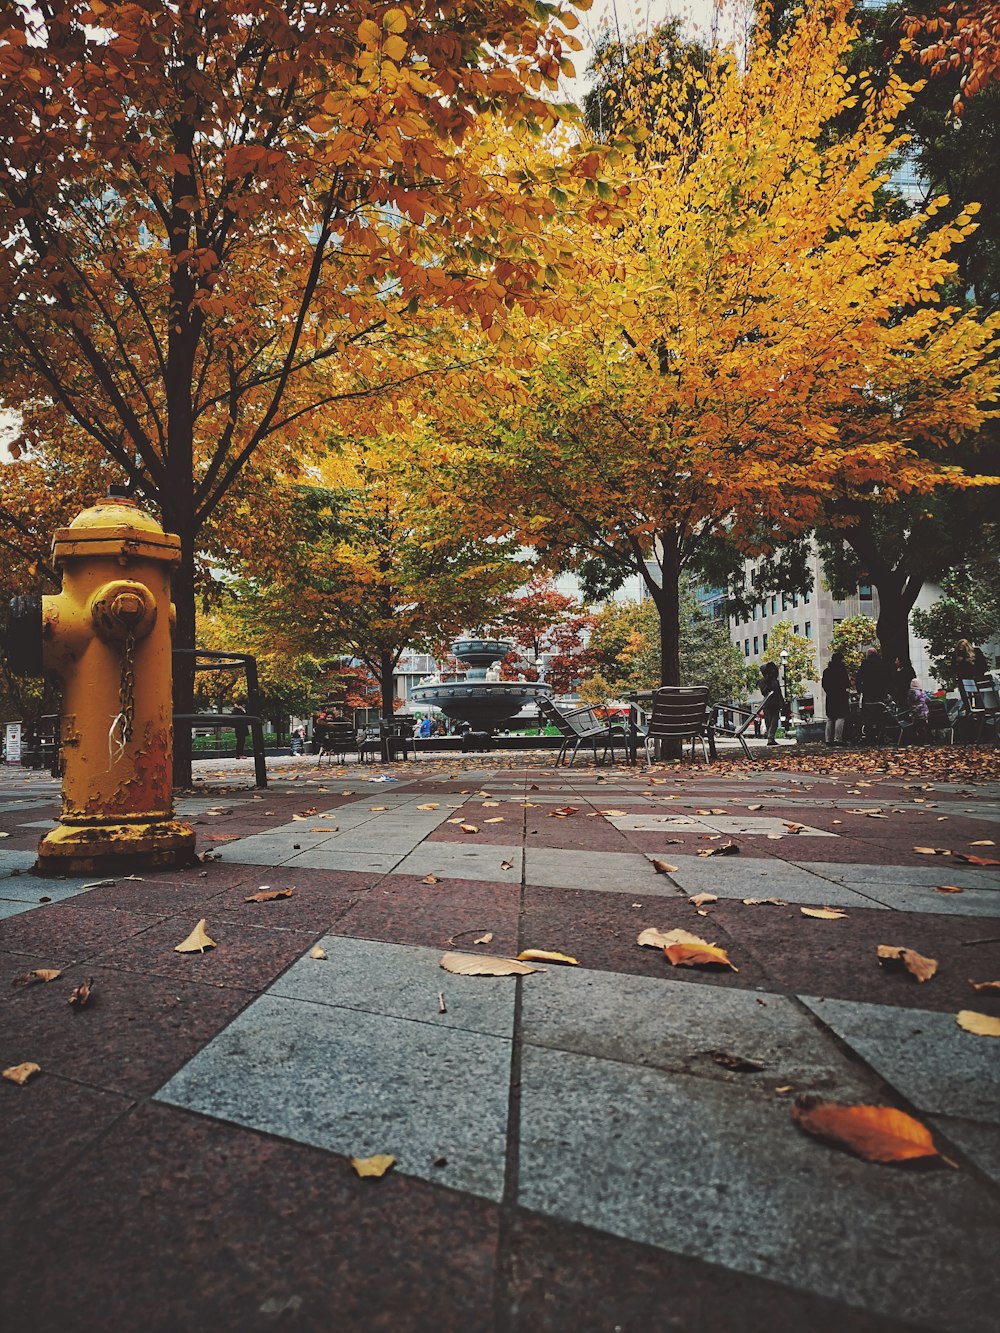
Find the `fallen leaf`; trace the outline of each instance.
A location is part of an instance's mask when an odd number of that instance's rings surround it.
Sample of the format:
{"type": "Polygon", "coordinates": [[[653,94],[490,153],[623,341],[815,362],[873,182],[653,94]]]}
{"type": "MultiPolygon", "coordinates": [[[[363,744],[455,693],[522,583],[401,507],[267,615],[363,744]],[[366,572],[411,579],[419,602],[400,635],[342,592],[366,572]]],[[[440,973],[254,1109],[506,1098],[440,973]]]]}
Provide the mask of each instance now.
{"type": "Polygon", "coordinates": [[[698,851],[697,856],[711,856],[736,855],[740,854],[740,847],[731,841],[718,847],[709,849],[702,849],[698,851]]]}
{"type": "Polygon", "coordinates": [[[782,1095],[786,1094],[791,1091],[794,1085],[783,1085],[774,1088],[774,1092],[777,1094],[782,1095]]]}
{"type": "Polygon", "coordinates": [[[661,949],[676,943],[689,943],[696,944],[702,942],[700,937],[682,929],[676,929],[664,932],[656,928],[646,928],[639,935],[636,942],[639,946],[661,949]]]}
{"type": "Polygon", "coordinates": [[[577,813],[577,807],[567,806],[557,808],[549,812],[549,817],[565,818],[577,813]]]}
{"type": "Polygon", "coordinates": [[[707,892],[702,892],[691,897],[689,901],[697,908],[703,907],[707,904],[718,902],[718,896],[707,892]]]}
{"type": "Polygon", "coordinates": [[[494,933],[490,931],[477,937],[473,942],[474,945],[487,944],[491,943],[494,938],[494,933]]]}
{"type": "Polygon", "coordinates": [[[218,843],[238,840],[239,835],[233,834],[211,834],[207,836],[206,840],[210,842],[214,842],[218,843]]]}
{"type": "Polygon", "coordinates": [[[763,809],[765,807],[761,804],[751,804],[746,807],[748,811],[758,811],[763,809]]]}
{"type": "Polygon", "coordinates": [[[53,969],[34,969],[24,974],[22,974],[12,980],[12,985],[21,987],[39,983],[45,983],[53,981],[62,975],[61,970],[53,969]]]}
{"type": "Polygon", "coordinates": [[[784,826],[788,831],[789,833],[796,834],[800,833],[806,826],[800,823],[783,821],[784,826]]]}
{"type": "Polygon", "coordinates": [[[445,970],[457,975],[472,976],[504,976],[529,974],[539,970],[521,961],[491,956],[470,955],[461,953],[445,953],[439,961],[439,966],[445,970]]]}
{"type": "Polygon", "coordinates": [[[913,1117],[892,1107],[870,1105],[850,1106],[810,1096],[799,1096],[791,1109],[792,1118],[799,1127],[811,1134],[832,1140],[846,1147],[866,1161],[887,1163],[938,1156],[930,1131],[913,1117]]]}
{"type": "Polygon", "coordinates": [[[952,854],[949,849],[918,846],[913,846],[913,852],[918,854],[948,856],[952,854]]]}
{"type": "Polygon", "coordinates": [[[933,977],[939,968],[937,960],[922,955],[903,946],[878,945],[876,952],[880,963],[899,963],[922,983],[933,977]]]}
{"type": "Polygon", "coordinates": [[[479,832],[479,827],[473,824],[467,823],[461,823],[460,826],[462,832],[466,834],[475,834],[479,832]]]}
{"type": "Polygon", "coordinates": [[[439,882],[439,877],[432,874],[429,874],[422,878],[421,882],[430,885],[435,884],[439,882]]]}
{"type": "Polygon", "coordinates": [[[396,1162],[395,1157],[390,1155],[376,1155],[361,1159],[351,1156],[350,1163],[358,1176],[364,1178],[382,1178],[396,1162]]]}
{"type": "Polygon", "coordinates": [[[828,920],[846,918],[846,913],[826,907],[818,908],[800,907],[801,914],[809,917],[828,920]]]}
{"type": "Polygon", "coordinates": [[[216,948],[216,942],[209,937],[206,931],[206,919],[201,919],[187,938],[178,945],[174,947],[174,951],[185,953],[202,953],[207,949],[216,948]]]}
{"type": "Polygon", "coordinates": [[[985,1036],[1000,1037],[1000,1017],[992,1016],[968,1010],[961,1010],[955,1018],[959,1026],[972,1034],[985,1036]]]}
{"type": "Polygon", "coordinates": [[[24,1085],[34,1075],[41,1072],[40,1066],[32,1062],[25,1062],[7,1068],[2,1071],[3,1078],[19,1085],[24,1085]]]}
{"type": "Polygon", "coordinates": [[[579,966],[578,960],[568,955],[558,952],[534,949],[520,951],[517,957],[519,961],[551,962],[574,966],[579,966]]]}
{"type": "Polygon", "coordinates": [[[388,810],[388,807],[382,806],[369,806],[370,811],[375,812],[383,812],[388,810]]]}
{"type": "Polygon", "coordinates": [[[6,831],[0,831],[0,838],[8,838],[10,835],[10,833],[6,831]]]}
{"type": "Polygon", "coordinates": [[[761,899],[755,898],[746,898],[740,901],[745,905],[764,905],[787,906],[787,901],[774,898],[761,899]]]}
{"type": "Polygon", "coordinates": [[[439,803],[424,803],[415,807],[419,810],[424,811],[433,811],[439,809],[439,803]]]}
{"type": "Polygon", "coordinates": [[[768,840],[780,840],[786,835],[772,832],[765,835],[768,840]]]}
{"type": "Polygon", "coordinates": [[[295,893],[294,888],[284,888],[279,890],[268,890],[264,889],[254,894],[245,897],[243,902],[252,903],[257,903],[289,898],[295,893]]]}
{"type": "Polygon", "coordinates": [[[1000,992],[1000,981],[975,982],[970,979],[969,984],[974,991],[981,992],[1000,992]]]}
{"type": "Polygon", "coordinates": [[[91,998],[94,978],[92,977],[85,980],[72,990],[68,998],[68,1003],[76,1008],[81,1009],[89,1003],[91,998]]]}
{"type": "Polygon", "coordinates": [[[994,840],[982,839],[984,840],[971,841],[968,846],[996,846],[994,840]]]}
{"type": "Polygon", "coordinates": [[[599,812],[604,816],[610,818],[616,818],[627,817],[628,812],[622,810],[610,809],[599,812]]]}
{"type": "Polygon", "coordinates": [[[482,808],[496,808],[500,806],[500,802],[493,800],[490,799],[482,801],[482,808]]]}
{"type": "Polygon", "coordinates": [[[513,864],[510,860],[506,860],[501,862],[500,868],[503,870],[509,870],[513,868],[513,864]]]}
{"type": "Polygon", "coordinates": [[[936,886],[935,891],[944,894],[954,894],[964,892],[961,887],[950,885],[943,885],[939,886],[936,886]]]}
{"type": "Polygon", "coordinates": [[[309,952],[309,957],[318,960],[326,960],[328,956],[324,949],[317,945],[312,948],[309,952]]]}
{"type": "Polygon", "coordinates": [[[651,862],[655,871],[660,874],[672,874],[678,870],[677,866],[665,861],[655,859],[651,862]]]}
{"type": "Polygon", "coordinates": [[[504,817],[494,817],[483,821],[487,824],[496,824],[501,822],[505,822],[504,817]]]}
{"type": "Polygon", "coordinates": [[[975,855],[959,852],[953,852],[952,854],[957,860],[970,865],[982,867],[991,866],[1000,866],[1000,859],[980,857],[975,855]]]}
{"type": "Polygon", "coordinates": [[[720,1050],[711,1050],[706,1053],[718,1064],[735,1072],[757,1072],[766,1068],[766,1062],[744,1057],[720,1050]]]}
{"type": "Polygon", "coordinates": [[[332,828],[325,826],[313,827],[307,831],[311,833],[324,834],[330,834],[340,831],[336,826],[332,828]]]}
{"type": "Polygon", "coordinates": [[[737,973],[738,969],[731,963],[726,950],[700,939],[695,942],[683,942],[673,943],[664,947],[663,952],[673,966],[725,966],[737,973]]]}
{"type": "MultiPolygon", "coordinates": [[[[102,880],[89,883],[82,886],[80,892],[91,889],[106,887],[114,887],[117,882],[113,879],[104,879],[102,880]]],[[[128,878],[135,878],[131,876],[128,878]]]]}

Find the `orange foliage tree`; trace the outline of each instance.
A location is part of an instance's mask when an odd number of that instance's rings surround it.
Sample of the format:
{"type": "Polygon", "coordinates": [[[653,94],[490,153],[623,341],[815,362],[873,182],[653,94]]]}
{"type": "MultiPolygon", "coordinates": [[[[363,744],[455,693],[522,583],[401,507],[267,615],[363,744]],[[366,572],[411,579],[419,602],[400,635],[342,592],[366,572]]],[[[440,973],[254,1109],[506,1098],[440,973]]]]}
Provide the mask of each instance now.
{"type": "Polygon", "coordinates": [[[950,71],[962,71],[960,91],[954,102],[954,113],[960,117],[964,110],[964,99],[971,97],[1000,76],[1000,4],[992,0],[952,0],[952,3],[935,6],[931,13],[914,15],[906,20],[906,31],[918,49],[920,57],[935,75],[950,71]]]}
{"type": "MultiPolygon", "coordinates": [[[[539,226],[552,201],[497,190],[486,163],[461,149],[471,125],[488,113],[528,133],[552,128],[561,112],[546,96],[568,65],[576,19],[568,5],[521,0],[346,4],[312,0],[50,0],[45,5],[5,4],[0,19],[0,337],[5,365],[3,404],[21,411],[29,444],[84,433],[181,536],[183,557],[175,585],[178,647],[193,647],[195,561],[200,535],[256,451],[269,439],[299,457],[318,412],[329,414],[360,396],[382,395],[413,373],[407,349],[430,329],[428,307],[452,307],[487,323],[496,305],[541,293],[547,257],[539,226]]],[[[186,712],[193,682],[181,672],[174,700],[186,712]]],[[[190,773],[184,745],[177,745],[179,779],[190,773]]]]}
{"type": "Polygon", "coordinates": [[[465,439],[464,476],[472,506],[485,490],[510,526],[555,564],[601,563],[616,577],[639,574],[660,615],[662,681],[673,685],[679,678],[679,583],[722,539],[753,555],[815,525],[841,497],[854,494],[885,501],[940,486],[974,484],[949,458],[949,447],[975,432],[993,409],[999,382],[994,350],[1000,322],[944,304],[939,295],[955,271],[947,252],[973,229],[973,206],[948,223],[935,216],[940,201],[911,216],[887,218],[878,198],[894,146],[894,120],[911,94],[896,74],[875,89],[864,75],[850,76],[843,59],[856,31],[843,4],[809,6],[773,44],[761,23],[742,62],[721,50],[686,59],[655,33],[632,49],[616,112],[617,139],[605,154],[603,197],[573,200],[560,217],[577,259],[561,273],[565,318],[557,325],[514,312],[510,329],[521,355],[481,373],[474,400],[447,428],[465,439]]]}

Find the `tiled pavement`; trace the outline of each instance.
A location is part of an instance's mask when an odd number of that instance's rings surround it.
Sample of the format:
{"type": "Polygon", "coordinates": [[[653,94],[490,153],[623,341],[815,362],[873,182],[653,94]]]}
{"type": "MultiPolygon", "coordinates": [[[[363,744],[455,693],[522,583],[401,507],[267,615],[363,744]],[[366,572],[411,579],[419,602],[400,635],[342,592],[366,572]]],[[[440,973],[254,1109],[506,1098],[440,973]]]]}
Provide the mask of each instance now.
{"type": "Polygon", "coordinates": [[[909,1327],[972,1333],[995,1328],[1000,1246],[1000,1042],[958,1029],[959,1008],[1000,1014],[1000,999],[972,993],[967,981],[1000,979],[1000,870],[914,852],[915,845],[994,856],[999,842],[997,788],[718,769],[458,769],[401,764],[392,783],[366,783],[362,770],[298,770],[264,794],[227,788],[180,803],[218,859],[189,870],[110,881],[36,879],[29,871],[39,830],[56,809],[48,780],[0,777],[0,963],[9,979],[41,965],[64,969],[56,983],[0,990],[2,1067],[34,1059],[44,1072],[24,1087],[0,1083],[5,1326],[35,1330],[486,1329],[882,1330],[909,1327]],[[868,1165],[796,1130],[788,1112],[795,1093],[808,1091],[848,1101],[898,1105],[925,1120],[956,1167],[868,1165]],[[568,951],[583,964],[518,978],[454,977],[438,967],[443,949],[510,954],[528,946],[568,951]],[[635,945],[640,929],[689,928],[725,946],[740,972],[671,969],[660,952],[635,945]],[[902,944],[940,959],[940,974],[924,985],[877,967],[876,944],[902,944]],[[396,1170],[382,1181],[358,1181],[345,1159],[383,1152],[396,1156],[396,1170]],[[181,956],[173,948],[203,916],[217,949],[181,956]],[[93,976],[94,1002],[80,1013],[65,1004],[69,988],[93,976]],[[254,905],[244,900],[262,886],[296,888],[292,898],[254,905]],[[759,1062],[761,1069],[737,1074],[715,1058],[721,1052],[759,1062]],[[838,906],[841,920],[805,918],[801,906],[838,906]],[[699,855],[735,840],[739,856],[699,855]],[[690,894],[716,894],[699,916],[690,894]]]}

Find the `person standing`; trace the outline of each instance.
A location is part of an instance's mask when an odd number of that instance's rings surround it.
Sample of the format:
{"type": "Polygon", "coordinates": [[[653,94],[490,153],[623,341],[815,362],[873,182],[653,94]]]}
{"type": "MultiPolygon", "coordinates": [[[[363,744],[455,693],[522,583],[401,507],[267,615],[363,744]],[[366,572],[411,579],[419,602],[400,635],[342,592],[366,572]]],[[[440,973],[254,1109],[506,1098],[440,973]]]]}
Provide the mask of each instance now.
{"type": "Polygon", "coordinates": [[[889,693],[889,679],[885,664],[877,648],[871,646],[858,669],[856,681],[860,699],[862,730],[865,739],[876,744],[880,744],[884,734],[886,700],[889,693]]]}
{"type": "Polygon", "coordinates": [[[834,651],[822,676],[822,685],[825,695],[825,713],[826,719],[825,738],[827,745],[842,744],[846,719],[849,713],[849,693],[851,686],[851,678],[841,652],[834,651]]]}
{"type": "Polygon", "coordinates": [[[916,675],[912,662],[907,658],[898,656],[894,659],[894,663],[890,678],[890,687],[889,691],[895,703],[901,710],[909,706],[909,694],[910,684],[916,675]]]}
{"type": "MultiPolygon", "coordinates": [[[[248,732],[248,722],[239,720],[234,724],[235,734],[235,758],[240,759],[245,758],[245,751],[248,732]]],[[[246,708],[238,702],[233,705],[233,713],[242,717],[246,717],[246,708]]]]}
{"type": "Polygon", "coordinates": [[[764,698],[764,714],[768,746],[777,746],[776,734],[778,723],[785,703],[780,682],[778,665],[774,662],[765,662],[762,667],[759,685],[764,698]]]}

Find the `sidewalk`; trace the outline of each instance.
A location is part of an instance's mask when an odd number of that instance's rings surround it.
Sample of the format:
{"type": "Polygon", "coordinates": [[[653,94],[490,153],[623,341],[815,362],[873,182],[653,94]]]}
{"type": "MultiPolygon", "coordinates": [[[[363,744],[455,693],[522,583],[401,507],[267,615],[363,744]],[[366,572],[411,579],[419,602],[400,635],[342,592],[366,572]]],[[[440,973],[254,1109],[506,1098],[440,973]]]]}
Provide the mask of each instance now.
{"type": "Polygon", "coordinates": [[[0,1081],[3,1319],[11,1330],[213,1330],[668,1330],[849,1333],[914,1328],[984,1333],[995,1328],[1000,1282],[1000,1040],[961,1030],[958,1010],[1000,1016],[1000,993],[973,992],[968,981],[1000,981],[1000,868],[914,851],[919,846],[1000,861],[1000,783],[924,780],[891,755],[862,776],[801,770],[810,760],[789,747],[769,770],[739,764],[553,769],[550,759],[441,758],[376,770],[279,760],[267,792],[249,788],[250,762],[211,764],[178,809],[217,856],[189,870],[114,881],[40,879],[30,873],[37,837],[57,812],[57,785],[45,776],[0,770],[0,1068],[33,1060],[43,1071],[23,1086],[0,1081]],[[798,1129],[790,1112],[797,1094],[898,1107],[922,1120],[953,1164],[870,1164],[798,1129]],[[563,951],[581,962],[516,977],[457,976],[438,966],[447,950],[511,957],[525,948],[563,951]],[[635,940],[647,928],[689,930],[725,948],[738,971],[679,967],[635,940]],[[927,983],[877,964],[878,944],[903,945],[940,962],[927,983]],[[395,1156],[384,1179],[358,1179],[349,1157],[395,1156]],[[202,917],[216,947],[200,955],[174,952],[202,917]],[[80,1011],[66,1004],[69,991],[93,977],[93,1001],[80,1011]],[[62,970],[50,984],[10,985],[35,967],[62,970]],[[256,892],[287,888],[292,896],[248,903],[256,892]],[[839,909],[836,919],[804,916],[802,907],[839,909]],[[738,855],[703,855],[732,841],[738,855]]]}

